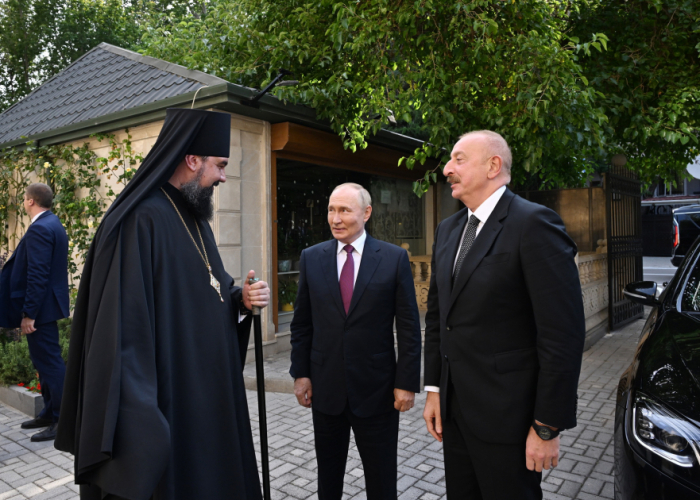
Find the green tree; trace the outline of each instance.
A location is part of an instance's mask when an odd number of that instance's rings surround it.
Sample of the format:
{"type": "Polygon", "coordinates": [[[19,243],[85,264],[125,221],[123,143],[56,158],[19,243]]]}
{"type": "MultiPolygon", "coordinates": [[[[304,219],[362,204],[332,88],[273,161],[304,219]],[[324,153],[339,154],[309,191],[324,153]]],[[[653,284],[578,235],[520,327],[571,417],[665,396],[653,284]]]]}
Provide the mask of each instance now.
{"type": "Polygon", "coordinates": [[[128,48],[138,41],[140,33],[128,6],[118,0],[0,0],[0,111],[20,100],[42,83],[57,73],[98,44],[104,42],[128,48]]]}
{"type": "MultiPolygon", "coordinates": [[[[311,105],[344,139],[349,148],[365,147],[367,137],[395,120],[405,126],[417,115],[430,143],[407,160],[409,166],[430,156],[444,160],[457,136],[467,130],[486,128],[500,131],[507,138],[523,168],[515,172],[538,171],[545,165],[579,173],[592,169],[589,158],[601,154],[606,116],[596,103],[597,94],[584,77],[579,59],[604,48],[605,37],[592,36],[583,44],[567,35],[568,22],[559,3],[538,1],[473,1],[469,2],[376,0],[369,2],[338,2],[334,0],[231,1],[223,0],[211,8],[205,20],[192,20],[165,28],[150,28],[142,40],[146,53],[258,87],[270,80],[280,67],[291,70],[301,85],[277,90],[278,97],[311,105]]],[[[552,172],[551,180],[563,175],[552,172]]]]}
{"type": "Polygon", "coordinates": [[[593,86],[603,94],[602,102],[609,118],[609,142],[615,144],[629,159],[629,164],[648,185],[658,177],[671,180],[699,154],[697,136],[700,129],[700,2],[693,0],[668,1],[654,0],[621,2],[614,0],[604,0],[585,5],[574,21],[572,31],[583,38],[601,30],[609,36],[609,50],[583,61],[584,71],[593,86]]]}
{"type": "Polygon", "coordinates": [[[485,128],[500,131],[512,145],[516,164],[516,183],[534,182],[539,187],[580,185],[591,171],[608,162],[611,155],[623,151],[631,158],[630,165],[649,178],[649,172],[679,171],[695,153],[697,118],[686,108],[698,102],[698,1],[635,0],[623,3],[612,0],[530,0],[514,1],[376,0],[357,2],[330,0],[218,0],[203,17],[149,26],[141,42],[145,53],[260,89],[282,68],[290,69],[301,85],[276,89],[277,97],[309,105],[341,135],[349,148],[365,147],[367,137],[396,120],[403,131],[416,126],[430,142],[407,161],[409,166],[430,156],[444,160],[456,138],[464,131],[485,128]],[[619,65],[630,78],[617,79],[619,65]],[[608,38],[615,44],[606,50],[608,38]]]}

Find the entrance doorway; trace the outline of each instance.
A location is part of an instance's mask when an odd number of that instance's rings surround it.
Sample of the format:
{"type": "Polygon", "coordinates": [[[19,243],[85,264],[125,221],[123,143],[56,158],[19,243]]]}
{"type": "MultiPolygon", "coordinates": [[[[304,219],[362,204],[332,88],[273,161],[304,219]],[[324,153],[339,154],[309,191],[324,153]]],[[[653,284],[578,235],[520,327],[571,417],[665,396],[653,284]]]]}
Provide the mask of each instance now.
{"type": "Polygon", "coordinates": [[[402,246],[415,255],[425,255],[427,250],[426,233],[425,198],[417,198],[412,190],[412,182],[409,180],[339,168],[334,168],[291,159],[276,158],[277,254],[277,291],[276,296],[277,332],[287,331],[293,317],[293,305],[296,295],[299,276],[299,262],[301,253],[304,249],[332,238],[327,219],[327,210],[329,198],[335,186],[348,182],[358,183],[367,189],[371,195],[373,212],[366,226],[367,233],[378,239],[402,246]]]}

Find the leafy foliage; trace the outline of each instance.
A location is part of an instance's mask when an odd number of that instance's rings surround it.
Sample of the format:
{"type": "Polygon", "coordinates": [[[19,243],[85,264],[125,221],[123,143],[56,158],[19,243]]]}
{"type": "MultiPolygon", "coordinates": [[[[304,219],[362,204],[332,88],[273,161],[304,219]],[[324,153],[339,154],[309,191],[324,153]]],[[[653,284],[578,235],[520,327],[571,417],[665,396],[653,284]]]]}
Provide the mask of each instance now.
{"type": "Polygon", "coordinates": [[[298,282],[293,279],[283,279],[279,280],[278,287],[278,298],[279,304],[293,304],[295,303],[298,291],[298,282]]]}
{"type": "Polygon", "coordinates": [[[148,30],[142,41],[146,53],[250,85],[263,86],[281,67],[293,71],[301,85],[277,89],[277,96],[314,107],[320,117],[328,120],[351,150],[366,147],[366,138],[394,120],[406,126],[418,114],[430,143],[406,160],[409,167],[431,156],[445,160],[457,136],[468,130],[487,128],[503,133],[523,168],[515,172],[537,171],[545,165],[585,171],[591,167],[585,159],[600,154],[606,117],[595,101],[599,96],[582,74],[580,59],[605,48],[606,36],[593,35],[583,43],[569,37],[558,2],[527,1],[517,2],[476,1],[466,2],[377,0],[370,2],[346,3],[332,0],[222,1],[211,8],[207,18],[148,30]]]}
{"type": "Polygon", "coordinates": [[[20,100],[45,81],[53,76],[100,43],[105,42],[124,48],[135,48],[141,35],[141,26],[145,24],[158,25],[161,19],[167,20],[180,19],[184,17],[200,18],[206,14],[209,0],[3,0],[0,4],[0,112],[20,100]]]}
{"type": "MultiPolygon", "coordinates": [[[[624,152],[631,158],[630,165],[646,177],[680,170],[695,153],[695,130],[698,89],[698,2],[650,0],[619,2],[612,0],[536,0],[510,1],[374,0],[366,2],[340,2],[336,0],[218,0],[205,16],[149,26],[142,39],[144,53],[261,89],[282,67],[293,72],[300,85],[275,89],[276,96],[314,107],[319,117],[327,120],[352,151],[366,146],[366,138],[396,121],[400,130],[409,130],[413,122],[430,142],[405,161],[409,167],[431,156],[444,161],[458,135],[470,130],[489,129],[502,133],[513,147],[515,183],[539,187],[576,187],[615,153],[624,152]]],[[[426,190],[431,173],[415,184],[417,194],[426,190]]]]}
{"type": "Polygon", "coordinates": [[[99,43],[105,42],[124,47],[130,47],[138,40],[140,33],[131,13],[121,0],[6,0],[0,3],[0,110],[7,108],[31,92],[35,87],[56,74],[99,43]]]}
{"type": "Polygon", "coordinates": [[[656,0],[625,2],[604,0],[585,5],[572,30],[584,37],[593,32],[604,31],[610,37],[609,50],[583,62],[584,70],[592,85],[604,95],[601,101],[606,110],[610,125],[606,133],[610,138],[609,142],[618,146],[629,159],[628,166],[638,172],[645,183],[650,184],[658,177],[671,180],[699,155],[698,136],[700,125],[700,3],[693,0],[668,1],[656,0]]]}
{"type": "Polygon", "coordinates": [[[59,218],[66,229],[70,246],[68,271],[72,281],[79,279],[78,269],[86,254],[97,226],[109,204],[116,196],[113,186],[126,184],[143,158],[133,151],[128,130],[126,139],[119,141],[112,135],[96,135],[98,141],[108,141],[110,151],[108,157],[99,157],[84,144],[80,146],[62,145],[37,147],[30,141],[23,150],[10,149],[0,152],[0,227],[6,228],[0,235],[0,249],[9,250],[9,243],[18,241],[24,222],[19,212],[26,187],[32,182],[44,182],[51,186],[54,193],[54,203],[52,210],[59,218]]]}
{"type": "MultiPolygon", "coordinates": [[[[11,331],[0,328],[0,384],[5,385],[21,384],[29,390],[38,385],[38,380],[36,376],[36,370],[31,360],[26,336],[18,335],[19,330],[11,331]]],[[[65,363],[68,358],[68,348],[72,321],[69,317],[58,321],[59,335],[59,344],[62,350],[62,357],[65,363]]]]}
{"type": "Polygon", "coordinates": [[[16,341],[12,340],[8,340],[3,335],[4,342],[0,343],[0,383],[4,385],[10,385],[20,383],[29,383],[36,378],[36,370],[30,358],[27,340],[22,336],[16,341]]]}

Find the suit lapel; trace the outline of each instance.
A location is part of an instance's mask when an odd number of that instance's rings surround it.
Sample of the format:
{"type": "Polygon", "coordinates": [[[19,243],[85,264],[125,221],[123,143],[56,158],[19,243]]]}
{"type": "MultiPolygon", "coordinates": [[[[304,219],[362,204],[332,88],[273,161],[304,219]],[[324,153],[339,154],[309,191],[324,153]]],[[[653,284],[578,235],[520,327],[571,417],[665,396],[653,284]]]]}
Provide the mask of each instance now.
{"type": "Polygon", "coordinates": [[[476,238],[465,259],[459,274],[456,279],[450,295],[450,308],[451,308],[460,292],[465,286],[474,271],[488,252],[502,228],[501,221],[507,216],[510,203],[514,196],[507,188],[476,238]]]}
{"type": "Polygon", "coordinates": [[[345,317],[345,312],[340,293],[337,264],[337,240],[333,239],[323,248],[323,253],[324,252],[321,264],[323,273],[325,277],[327,286],[333,299],[341,314],[345,317]]]}
{"type": "Polygon", "coordinates": [[[360,299],[377,268],[381,258],[379,246],[374,238],[367,234],[360,265],[360,267],[353,291],[351,303],[347,314],[350,315],[360,299]]]}
{"type": "Polygon", "coordinates": [[[438,280],[438,289],[447,290],[452,290],[452,275],[454,262],[461,242],[461,236],[468,218],[468,211],[465,207],[456,221],[456,226],[452,229],[445,228],[448,232],[448,236],[445,245],[438,255],[443,255],[437,278],[438,280]]]}

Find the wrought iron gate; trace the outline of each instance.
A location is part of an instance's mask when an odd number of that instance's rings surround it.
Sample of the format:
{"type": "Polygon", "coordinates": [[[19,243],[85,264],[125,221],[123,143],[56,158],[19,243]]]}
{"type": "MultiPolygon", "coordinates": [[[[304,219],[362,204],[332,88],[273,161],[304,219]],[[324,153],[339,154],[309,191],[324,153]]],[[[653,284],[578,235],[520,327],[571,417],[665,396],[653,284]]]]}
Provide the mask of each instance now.
{"type": "Polygon", "coordinates": [[[623,289],[626,284],[643,279],[643,256],[641,213],[641,185],[636,176],[623,167],[612,167],[605,176],[606,198],[606,222],[608,257],[609,311],[609,325],[611,331],[643,315],[643,305],[631,302],[623,296],[623,289]]]}

